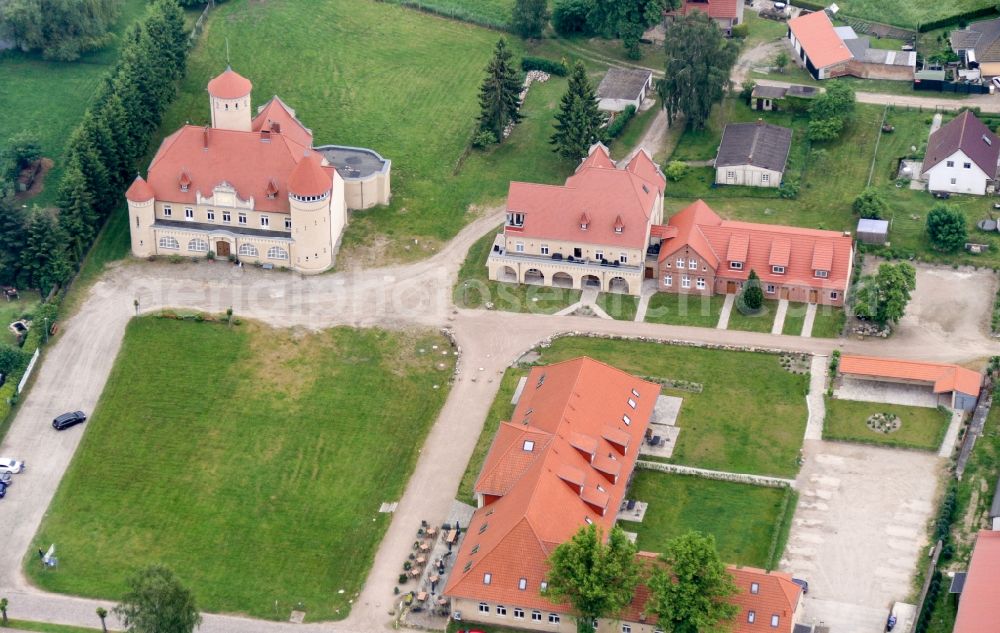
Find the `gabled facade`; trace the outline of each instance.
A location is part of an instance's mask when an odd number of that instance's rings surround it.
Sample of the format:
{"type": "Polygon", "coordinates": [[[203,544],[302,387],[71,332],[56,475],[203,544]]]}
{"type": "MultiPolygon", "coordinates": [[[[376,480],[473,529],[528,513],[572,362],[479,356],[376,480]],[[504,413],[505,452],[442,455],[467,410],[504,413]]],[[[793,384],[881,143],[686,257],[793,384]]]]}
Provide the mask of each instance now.
{"type": "Polygon", "coordinates": [[[970,111],[966,110],[930,135],[922,167],[922,176],[928,183],[928,191],[985,195],[995,184],[1000,156],[1000,139],[970,111]]]}
{"type": "Polygon", "coordinates": [[[849,75],[862,78],[909,81],[913,81],[916,64],[916,51],[895,51],[872,47],[870,37],[860,36],[849,26],[835,27],[825,11],[818,11],[813,13],[804,14],[790,20],[788,35],[797,61],[802,65],[818,80],[849,75]]]}
{"type": "Polygon", "coordinates": [[[731,633],[792,633],[802,613],[802,588],[792,580],[791,576],[785,573],[746,567],[730,566],[728,570],[740,592],[730,600],[739,607],[731,633]]]}
{"type": "Polygon", "coordinates": [[[790,151],[792,139],[792,129],[765,123],[759,120],[751,123],[733,123],[726,125],[715,161],[716,177],[716,184],[737,185],[775,188],[780,187],[790,151]]]}
{"type": "Polygon", "coordinates": [[[715,21],[726,35],[732,35],[732,27],[743,23],[744,0],[681,0],[681,4],[677,9],[667,12],[668,19],[680,15],[688,15],[695,11],[700,11],[706,14],[715,21]]]}
{"type": "Polygon", "coordinates": [[[665,177],[646,151],[641,151],[620,169],[612,161],[607,147],[599,143],[591,147],[589,154],[563,186],[513,182],[509,186],[506,222],[502,233],[497,235],[487,262],[491,280],[572,288],[592,287],[639,295],[646,265],[646,250],[649,243],[651,226],[662,222],[665,177]]]}
{"type": "Polygon", "coordinates": [[[843,304],[853,265],[853,245],[850,235],[839,232],[724,220],[703,201],[699,200],[672,216],[665,227],[657,227],[655,233],[660,236],[658,285],[660,291],[704,295],[737,293],[752,269],[759,275],[765,298],[839,306],[843,304]]]}
{"type": "Polygon", "coordinates": [[[320,273],[333,265],[334,255],[347,220],[347,209],[388,203],[390,163],[370,150],[332,146],[313,147],[313,133],[296,118],[294,111],[276,96],[251,115],[251,82],[229,68],[208,83],[211,126],[185,125],[163,141],[149,167],[146,179],[138,176],[126,193],[133,254],[139,257],[166,255],[237,257],[242,261],[286,267],[305,273],[320,273]],[[351,171],[349,164],[366,160],[373,166],[365,173],[351,171]],[[367,204],[355,204],[359,189],[368,193],[367,204]],[[352,152],[351,160],[338,162],[336,156],[352,152]]]}

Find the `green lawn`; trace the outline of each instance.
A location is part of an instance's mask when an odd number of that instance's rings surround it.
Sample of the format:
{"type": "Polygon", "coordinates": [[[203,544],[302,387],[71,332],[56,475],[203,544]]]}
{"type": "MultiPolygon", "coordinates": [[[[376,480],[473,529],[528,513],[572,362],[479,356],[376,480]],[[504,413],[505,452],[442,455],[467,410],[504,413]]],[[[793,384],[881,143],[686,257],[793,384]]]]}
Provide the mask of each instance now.
{"type": "Polygon", "coordinates": [[[488,413],[481,433],[459,485],[457,500],[475,505],[474,492],[474,486],[500,423],[509,420],[515,409],[515,405],[510,403],[520,378],[527,375],[527,370],[515,368],[510,368],[505,373],[501,381],[499,389],[488,413]]]}
{"type": "Polygon", "coordinates": [[[195,593],[200,607],[212,612],[242,613],[252,617],[284,620],[300,600],[312,621],[344,618],[361,587],[391,515],[377,513],[381,502],[399,499],[427,432],[447,394],[454,358],[418,352],[449,343],[439,334],[337,329],[310,334],[246,324],[230,329],[222,325],[146,317],[130,323],[114,369],[80,446],[25,560],[25,570],[34,583],[45,590],[111,599],[121,596],[125,577],[137,566],[155,562],[169,564],[195,593]],[[33,551],[58,542],[61,566],[54,572],[39,569],[33,551]]]}
{"type": "Polygon", "coordinates": [[[952,0],[936,3],[923,0],[844,0],[838,3],[843,14],[849,16],[895,25],[914,30],[919,24],[980,8],[991,6],[993,3],[988,0],[952,0]]]}
{"type": "Polygon", "coordinates": [[[501,227],[497,227],[478,240],[470,249],[460,269],[457,282],[453,292],[453,300],[458,307],[467,308],[482,308],[491,302],[494,309],[517,312],[528,312],[540,314],[552,314],[580,300],[581,290],[563,288],[500,282],[489,280],[486,262],[496,234],[500,231],[501,227]]]}
{"type": "Polygon", "coordinates": [[[646,322],[715,328],[718,323],[720,313],[725,300],[725,295],[700,296],[677,293],[658,292],[650,298],[645,319],[646,322]]]}
{"type": "Polygon", "coordinates": [[[599,293],[596,304],[614,319],[631,321],[635,320],[638,305],[639,301],[639,297],[615,293],[599,293]]]}
{"type": "Polygon", "coordinates": [[[24,53],[14,50],[0,53],[0,94],[0,119],[3,131],[0,135],[0,150],[5,149],[8,138],[24,129],[37,133],[41,143],[43,155],[54,160],[55,166],[47,175],[43,191],[31,200],[31,204],[54,205],[58,186],[63,169],[62,156],[70,133],[81,119],[95,92],[100,80],[116,61],[120,36],[129,24],[143,15],[147,4],[146,0],[123,0],[121,15],[114,30],[116,37],[115,42],[103,50],[92,52],[73,62],[44,61],[38,53],[24,53]]]}
{"type": "Polygon", "coordinates": [[[654,106],[643,112],[638,113],[630,120],[622,134],[611,142],[610,149],[613,160],[622,160],[629,154],[642,139],[658,113],[662,110],[658,101],[654,106]]]}
{"type": "Polygon", "coordinates": [[[778,304],[778,300],[765,300],[763,306],[761,313],[745,315],[740,312],[735,304],[731,312],[728,327],[728,329],[755,332],[761,332],[770,333],[773,325],[778,304]]]}
{"type": "MultiPolygon", "coordinates": [[[[94,628],[80,627],[25,620],[9,619],[9,627],[16,630],[37,632],[42,633],[97,633],[103,630],[99,628],[94,628]]],[[[95,620],[99,621],[95,615],[95,620]]]]}
{"type": "Polygon", "coordinates": [[[456,19],[497,28],[505,28],[509,21],[512,8],[514,4],[513,0],[386,0],[389,2],[446,16],[456,19]]]}
{"type": "Polygon", "coordinates": [[[790,302],[787,309],[783,326],[782,334],[796,336],[801,335],[807,308],[807,304],[790,302]]]}
{"type": "Polygon", "coordinates": [[[845,400],[826,397],[826,415],[823,431],[824,440],[842,440],[874,444],[882,444],[897,447],[937,451],[943,439],[950,420],[950,414],[931,408],[845,400]],[[874,413],[889,413],[897,415],[902,423],[897,431],[887,434],[870,430],[866,424],[867,419],[874,413]]]}
{"type": "MultiPolygon", "coordinates": [[[[777,356],[763,353],[737,352],[643,342],[587,338],[566,337],[556,339],[550,347],[537,349],[541,356],[538,364],[547,364],[586,355],[641,376],[690,381],[704,385],[701,393],[665,389],[663,393],[684,398],[678,421],[681,431],[672,461],[681,464],[721,470],[793,477],[798,470],[797,460],[807,416],[804,396],[808,387],[808,376],[791,374],[782,369],[777,356]]],[[[527,374],[525,369],[512,368],[507,371],[480,445],[488,448],[493,432],[488,430],[496,417],[505,419],[512,411],[509,402],[518,377],[527,374]]],[[[470,465],[472,480],[478,475],[478,466],[470,465]]]]}
{"type": "Polygon", "coordinates": [[[0,298],[0,333],[0,343],[8,343],[13,344],[16,339],[8,327],[10,323],[26,316],[30,316],[38,306],[40,302],[37,292],[26,290],[20,290],[20,299],[10,301],[0,298]]]}
{"type": "Polygon", "coordinates": [[[714,535],[721,559],[728,564],[737,564],[765,568],[769,567],[769,551],[776,532],[783,532],[785,489],[749,485],[639,469],[635,474],[628,497],[650,503],[642,523],[621,521],[622,528],[638,534],[637,545],[641,551],[662,552],[670,539],[692,530],[714,535]]]}
{"type": "MultiPolygon", "coordinates": [[[[466,152],[478,112],[477,96],[484,69],[500,33],[458,21],[444,19],[402,6],[369,0],[333,0],[321,2],[233,0],[217,7],[191,56],[188,75],[181,84],[179,96],[166,114],[161,133],[168,134],[186,121],[198,124],[209,122],[205,83],[225,67],[227,37],[233,67],[254,83],[254,107],[276,93],[295,109],[298,117],[313,130],[317,142],[371,147],[393,161],[393,200],[390,205],[352,214],[338,262],[348,264],[411,260],[429,256],[486,205],[497,203],[506,193],[509,181],[562,182],[575,165],[551,152],[552,113],[567,85],[564,78],[533,85],[522,110],[524,118],[504,144],[487,152],[466,152]]],[[[516,55],[522,54],[520,39],[507,38],[516,55]]]]}
{"type": "Polygon", "coordinates": [[[817,310],[814,321],[811,336],[815,338],[836,338],[840,336],[844,328],[846,320],[846,314],[842,308],[837,308],[829,306],[817,305],[817,310]]]}

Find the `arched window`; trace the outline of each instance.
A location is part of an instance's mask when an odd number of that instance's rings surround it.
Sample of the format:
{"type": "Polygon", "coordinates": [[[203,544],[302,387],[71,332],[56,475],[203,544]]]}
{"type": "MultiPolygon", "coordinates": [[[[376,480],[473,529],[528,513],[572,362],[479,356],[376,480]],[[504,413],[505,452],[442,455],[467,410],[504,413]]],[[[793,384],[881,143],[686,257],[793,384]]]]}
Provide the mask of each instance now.
{"type": "Polygon", "coordinates": [[[267,254],[268,259],[284,260],[288,260],[288,255],[287,251],[282,248],[277,246],[269,247],[267,254]]]}
{"type": "Polygon", "coordinates": [[[258,257],[258,250],[253,244],[244,243],[239,246],[238,253],[241,256],[245,256],[258,257]]]}
{"type": "Polygon", "coordinates": [[[166,249],[179,250],[179,244],[177,240],[173,237],[168,236],[164,236],[159,238],[159,248],[166,249]]]}
{"type": "Polygon", "coordinates": [[[208,252],[208,243],[202,239],[196,238],[189,241],[187,247],[189,251],[194,252],[208,252]]]}

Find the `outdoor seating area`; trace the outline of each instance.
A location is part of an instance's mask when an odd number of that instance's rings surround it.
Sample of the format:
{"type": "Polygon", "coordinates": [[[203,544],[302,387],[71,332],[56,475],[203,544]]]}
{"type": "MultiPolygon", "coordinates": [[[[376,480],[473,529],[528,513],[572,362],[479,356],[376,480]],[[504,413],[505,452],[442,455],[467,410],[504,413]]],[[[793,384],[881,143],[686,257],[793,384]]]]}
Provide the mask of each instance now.
{"type": "Polygon", "coordinates": [[[643,522],[649,503],[632,499],[622,500],[616,520],[619,521],[627,521],[639,523],[643,522]]]}
{"type": "Polygon", "coordinates": [[[639,451],[641,455],[668,458],[672,456],[681,429],[675,425],[679,413],[683,399],[679,397],[661,395],[657,399],[654,412],[639,451]]]}

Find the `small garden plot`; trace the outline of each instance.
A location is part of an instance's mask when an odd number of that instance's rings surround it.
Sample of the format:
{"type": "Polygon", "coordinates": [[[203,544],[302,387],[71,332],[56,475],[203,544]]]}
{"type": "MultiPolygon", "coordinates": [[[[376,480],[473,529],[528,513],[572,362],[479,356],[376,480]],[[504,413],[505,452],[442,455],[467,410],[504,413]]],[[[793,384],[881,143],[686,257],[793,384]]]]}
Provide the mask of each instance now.
{"type": "Polygon", "coordinates": [[[624,294],[614,293],[599,293],[597,300],[597,305],[614,319],[631,321],[635,319],[639,301],[639,297],[624,294]]]}
{"type": "Polygon", "coordinates": [[[683,325],[714,328],[718,323],[720,313],[725,300],[724,295],[702,296],[675,293],[659,292],[650,297],[645,318],[646,322],[676,325],[683,325]]]}
{"type": "Polygon", "coordinates": [[[767,333],[771,332],[778,305],[778,301],[774,300],[764,300],[761,310],[745,314],[738,309],[739,300],[738,297],[731,312],[728,327],[731,330],[738,330],[756,332],[763,332],[767,333]]]}
{"type": "Polygon", "coordinates": [[[952,416],[947,410],[878,403],[844,400],[826,397],[826,417],[823,434],[824,439],[851,441],[933,451],[938,450],[952,416]]]}

